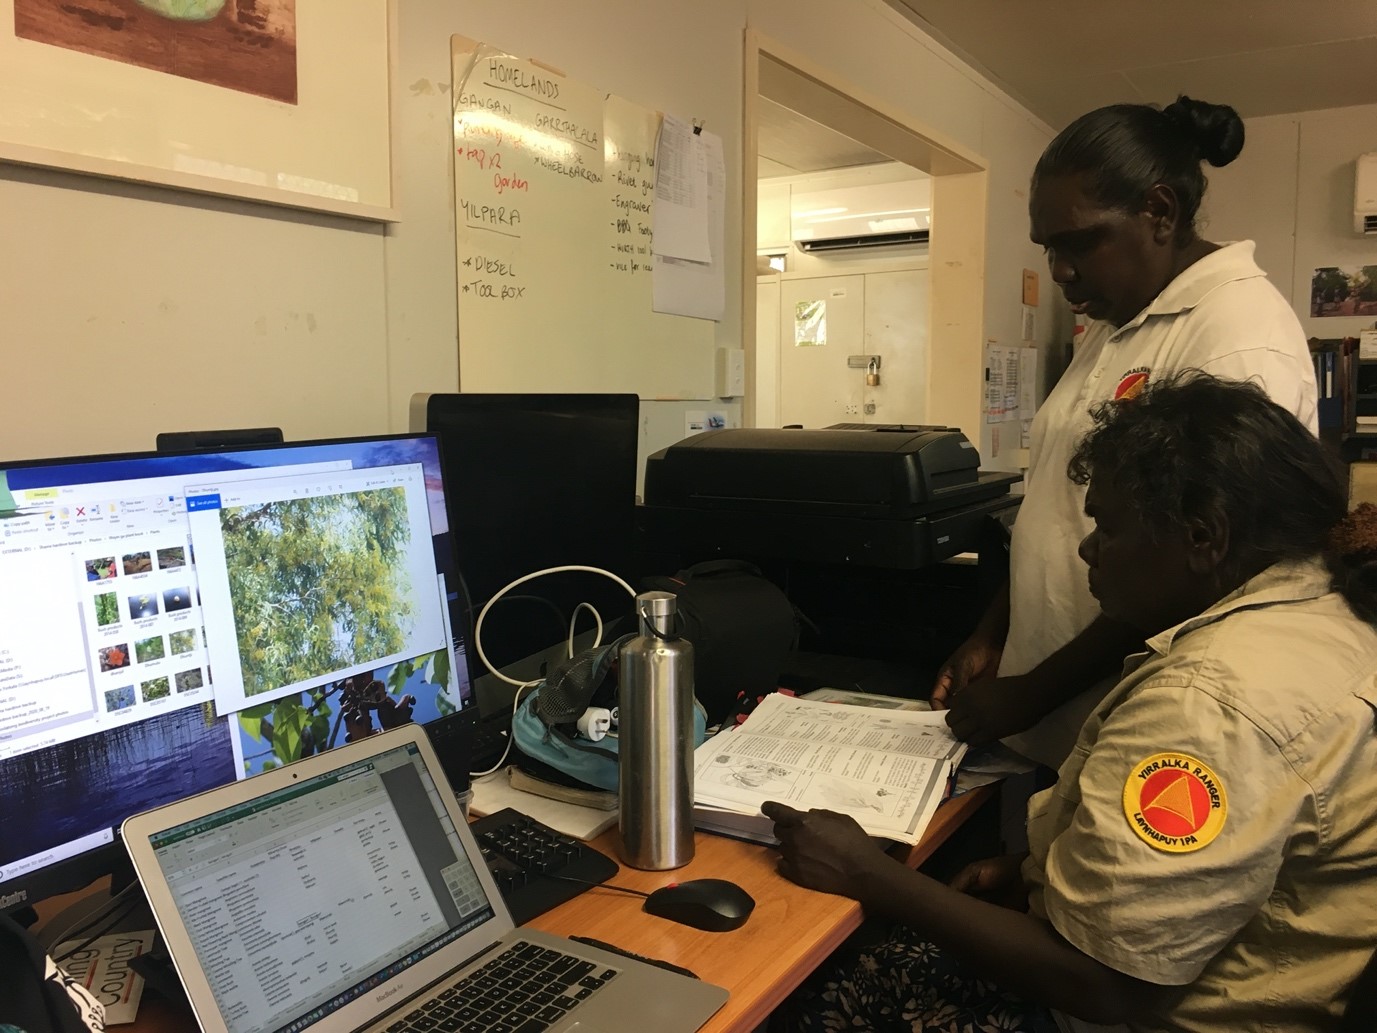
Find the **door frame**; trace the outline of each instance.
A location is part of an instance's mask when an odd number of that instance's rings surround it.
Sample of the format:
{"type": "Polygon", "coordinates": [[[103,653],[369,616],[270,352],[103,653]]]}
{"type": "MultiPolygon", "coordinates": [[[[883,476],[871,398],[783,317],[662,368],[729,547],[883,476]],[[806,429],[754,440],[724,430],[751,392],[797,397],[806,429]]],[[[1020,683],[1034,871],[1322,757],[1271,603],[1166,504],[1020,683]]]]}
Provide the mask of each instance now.
{"type": "Polygon", "coordinates": [[[924,387],[930,421],[958,427],[978,427],[981,421],[981,398],[988,175],[988,163],[939,132],[920,123],[759,31],[748,28],[745,32],[742,165],[742,342],[747,355],[743,423],[754,427],[759,391],[778,388],[757,383],[756,276],[756,234],[760,97],[770,99],[932,177],[932,236],[929,247],[932,304],[929,319],[929,368],[924,387]]]}

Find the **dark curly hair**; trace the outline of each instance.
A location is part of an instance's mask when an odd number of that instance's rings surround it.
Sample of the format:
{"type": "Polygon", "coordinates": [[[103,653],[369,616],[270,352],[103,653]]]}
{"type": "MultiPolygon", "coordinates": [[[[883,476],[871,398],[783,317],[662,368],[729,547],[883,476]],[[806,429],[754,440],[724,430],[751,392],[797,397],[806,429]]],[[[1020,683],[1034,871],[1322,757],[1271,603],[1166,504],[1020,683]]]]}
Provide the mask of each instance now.
{"type": "Polygon", "coordinates": [[[1133,400],[1103,402],[1090,410],[1095,426],[1080,442],[1068,466],[1068,476],[1079,485],[1103,477],[1126,499],[1155,538],[1188,528],[1195,519],[1222,515],[1230,530],[1229,560],[1258,570],[1273,563],[1322,555],[1334,576],[1334,584],[1361,618],[1377,624],[1377,506],[1363,506],[1348,514],[1346,475],[1341,465],[1296,417],[1270,400],[1256,383],[1225,380],[1194,370],[1186,370],[1152,383],[1133,400]]]}
{"type": "Polygon", "coordinates": [[[1164,108],[1146,104],[1119,104],[1100,108],[1081,116],[1060,132],[1039,158],[1032,179],[1034,190],[1040,181],[1051,176],[1081,175],[1088,196],[1111,210],[1135,211],[1148,190],[1159,182],[1173,189],[1181,212],[1176,230],[1176,244],[1187,244],[1195,237],[1195,219],[1208,182],[1201,169],[1202,160],[1217,168],[1228,164],[1241,152],[1244,142],[1244,123],[1232,107],[1197,101],[1183,95],[1164,108]]]}

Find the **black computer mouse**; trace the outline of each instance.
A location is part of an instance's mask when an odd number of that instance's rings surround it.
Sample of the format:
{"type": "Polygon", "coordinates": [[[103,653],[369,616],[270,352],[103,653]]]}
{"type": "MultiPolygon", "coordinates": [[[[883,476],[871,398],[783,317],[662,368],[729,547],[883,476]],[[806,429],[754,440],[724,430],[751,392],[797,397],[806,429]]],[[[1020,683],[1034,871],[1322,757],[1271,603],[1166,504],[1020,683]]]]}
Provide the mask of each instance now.
{"type": "Polygon", "coordinates": [[[643,910],[650,914],[706,931],[729,931],[738,928],[747,920],[755,905],[753,898],[737,885],[726,880],[707,878],[670,884],[652,892],[643,904],[643,910]]]}

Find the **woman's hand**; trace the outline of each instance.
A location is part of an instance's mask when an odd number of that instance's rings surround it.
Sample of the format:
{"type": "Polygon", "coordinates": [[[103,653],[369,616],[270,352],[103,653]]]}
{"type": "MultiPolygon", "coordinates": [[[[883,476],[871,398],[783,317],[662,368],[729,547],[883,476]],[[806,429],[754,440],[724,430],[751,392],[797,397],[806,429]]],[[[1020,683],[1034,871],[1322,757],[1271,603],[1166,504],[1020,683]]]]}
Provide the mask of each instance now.
{"type": "Polygon", "coordinates": [[[874,889],[874,877],[884,866],[895,864],[851,817],[836,812],[814,809],[804,813],[779,802],[769,801],[762,805],[762,812],[775,823],[774,832],[780,843],[779,871],[792,881],[808,888],[863,900],[866,893],[874,889]]]}
{"type": "Polygon", "coordinates": [[[979,630],[965,641],[948,659],[939,670],[929,699],[934,710],[948,709],[952,705],[953,698],[971,682],[995,677],[1002,655],[1003,643],[995,641],[979,630]]]}
{"type": "Polygon", "coordinates": [[[1054,691],[1034,674],[997,678],[983,678],[970,682],[948,705],[946,721],[956,737],[973,746],[978,747],[1031,728],[1060,702],[1054,691]]]}
{"type": "Polygon", "coordinates": [[[1027,911],[1028,895],[1021,873],[1022,864],[1027,853],[1015,855],[1006,855],[973,862],[960,871],[949,884],[952,889],[1002,906],[1022,911],[1027,911]]]}

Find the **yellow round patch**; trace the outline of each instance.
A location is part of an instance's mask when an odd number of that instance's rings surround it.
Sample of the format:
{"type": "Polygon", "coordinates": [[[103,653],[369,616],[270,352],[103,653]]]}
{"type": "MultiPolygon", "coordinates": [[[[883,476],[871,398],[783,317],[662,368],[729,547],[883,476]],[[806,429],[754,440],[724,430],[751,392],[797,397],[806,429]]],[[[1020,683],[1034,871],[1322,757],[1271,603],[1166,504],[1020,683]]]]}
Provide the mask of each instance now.
{"type": "Polygon", "coordinates": [[[1127,778],[1123,795],[1124,810],[1130,826],[1138,837],[1153,848],[1167,852],[1190,852],[1208,845],[1221,831],[1227,815],[1227,798],[1224,786],[1214,771],[1196,758],[1185,754],[1167,752],[1152,755],[1135,765],[1127,778]]]}

